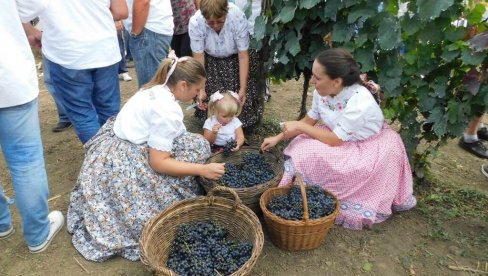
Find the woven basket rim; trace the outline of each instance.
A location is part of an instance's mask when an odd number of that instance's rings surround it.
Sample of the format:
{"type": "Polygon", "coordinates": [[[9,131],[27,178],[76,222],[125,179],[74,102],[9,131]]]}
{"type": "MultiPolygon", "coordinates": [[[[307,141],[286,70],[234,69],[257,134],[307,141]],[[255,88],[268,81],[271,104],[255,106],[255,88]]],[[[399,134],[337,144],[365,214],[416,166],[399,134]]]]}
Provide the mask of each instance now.
{"type": "Polygon", "coordinates": [[[276,191],[288,191],[293,188],[293,181],[291,184],[284,186],[271,188],[265,191],[262,195],[260,199],[260,206],[264,216],[278,223],[283,225],[296,226],[309,226],[320,225],[325,223],[331,220],[335,220],[338,215],[340,211],[340,203],[337,197],[332,193],[324,189],[325,193],[332,196],[336,201],[336,207],[333,213],[326,216],[315,219],[310,219],[307,221],[303,218],[300,220],[288,220],[281,217],[277,215],[272,212],[267,208],[267,203],[273,198],[268,195],[276,191]],[[269,200],[265,202],[265,201],[268,196],[269,200]]]}
{"type": "MultiPolygon", "coordinates": [[[[240,188],[236,188],[220,185],[215,181],[207,179],[201,176],[199,176],[201,182],[203,187],[212,189],[217,186],[221,186],[229,188],[234,190],[241,194],[245,193],[251,190],[259,190],[264,188],[275,182],[279,179],[281,179],[284,172],[283,164],[282,159],[277,155],[278,153],[274,151],[270,152],[263,152],[266,154],[270,154],[275,157],[278,162],[275,164],[270,164],[273,170],[277,174],[273,178],[266,182],[261,183],[250,187],[240,188]]],[[[260,148],[255,146],[244,146],[238,151],[256,151],[261,152],[260,148]]],[[[223,155],[224,154],[220,152],[212,155],[205,163],[212,163],[212,158],[223,155]]]]}
{"type": "MultiPolygon", "coordinates": [[[[199,196],[192,198],[186,199],[176,202],[169,206],[149,220],[144,226],[143,231],[139,240],[140,250],[140,258],[142,263],[153,272],[161,272],[170,275],[177,275],[174,271],[170,270],[165,264],[153,264],[154,258],[150,258],[146,250],[146,242],[148,245],[155,233],[155,229],[164,227],[162,223],[174,216],[178,209],[183,208],[187,209],[200,208],[204,208],[211,205],[219,206],[223,208],[231,208],[236,210],[235,214],[228,219],[243,219],[247,221],[249,226],[248,230],[253,232],[255,237],[252,242],[253,248],[250,259],[231,275],[243,275],[249,272],[254,266],[261,252],[264,245],[264,234],[262,230],[262,226],[258,218],[252,210],[241,202],[237,194],[233,191],[227,191],[235,195],[235,200],[213,195],[216,190],[231,189],[226,187],[219,187],[212,189],[211,194],[206,196],[199,196]]],[[[222,218],[217,217],[212,220],[225,225],[222,218]]],[[[209,219],[203,217],[192,221],[209,219]]]]}

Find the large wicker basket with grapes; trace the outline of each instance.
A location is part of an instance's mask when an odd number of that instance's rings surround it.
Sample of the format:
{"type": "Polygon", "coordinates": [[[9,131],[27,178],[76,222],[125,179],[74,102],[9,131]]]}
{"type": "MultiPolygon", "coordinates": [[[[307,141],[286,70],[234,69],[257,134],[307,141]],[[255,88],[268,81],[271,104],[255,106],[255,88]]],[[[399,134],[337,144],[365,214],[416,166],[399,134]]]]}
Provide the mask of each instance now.
{"type": "MultiPolygon", "coordinates": [[[[178,232],[182,226],[203,221],[209,221],[223,227],[227,232],[227,237],[232,240],[244,242],[252,246],[250,257],[232,273],[230,275],[235,276],[248,275],[255,264],[262,250],[264,242],[264,236],[260,222],[254,212],[244,205],[235,192],[225,187],[219,187],[210,191],[207,196],[201,196],[180,201],[169,206],[158,215],[153,218],[145,225],[140,239],[141,260],[152,271],[154,275],[165,275],[178,276],[177,272],[169,268],[169,261],[178,232]],[[225,190],[234,197],[232,200],[218,196],[214,196],[214,192],[220,190],[225,190]]],[[[215,269],[213,275],[223,275],[219,271],[215,269]]],[[[208,262],[198,265],[209,266],[208,262]]],[[[223,252],[212,252],[213,255],[223,252]]],[[[226,262],[231,262],[232,260],[225,259],[226,262]]],[[[187,273],[187,275],[194,275],[194,273],[187,273]]]]}
{"type": "Polygon", "coordinates": [[[317,248],[321,245],[339,213],[340,207],[340,203],[336,196],[318,187],[306,187],[300,175],[296,175],[295,180],[287,186],[272,188],[263,193],[260,199],[260,206],[262,210],[267,229],[273,244],[282,249],[290,251],[297,251],[308,250],[317,248]],[[300,219],[296,220],[285,219],[271,211],[269,207],[272,200],[277,197],[290,195],[290,193],[298,182],[299,190],[298,194],[301,198],[301,205],[296,207],[303,208],[300,219]],[[312,218],[308,202],[306,189],[314,189],[330,200],[328,210],[321,210],[328,215],[320,217],[312,218]]]}
{"type": "MultiPolygon", "coordinates": [[[[217,186],[225,186],[231,188],[237,193],[244,204],[256,212],[260,212],[259,203],[260,196],[268,189],[278,186],[283,174],[284,168],[282,154],[274,150],[267,152],[262,152],[258,147],[246,146],[235,152],[233,152],[226,156],[221,152],[215,154],[208,159],[206,163],[226,163],[226,175],[219,180],[215,181],[200,177],[200,183],[207,192],[217,186]],[[247,187],[242,187],[248,180],[245,175],[242,179],[231,177],[230,183],[226,182],[228,177],[227,172],[230,172],[229,164],[234,167],[253,165],[255,158],[264,158],[265,166],[260,166],[252,168],[252,174],[250,177],[257,177],[258,184],[247,187]],[[265,181],[259,182],[260,178],[265,179],[265,181]],[[266,167],[266,171],[263,171],[264,167],[266,167]],[[250,161],[246,160],[250,157],[250,161]]],[[[221,194],[220,196],[231,198],[231,194],[221,194]]]]}

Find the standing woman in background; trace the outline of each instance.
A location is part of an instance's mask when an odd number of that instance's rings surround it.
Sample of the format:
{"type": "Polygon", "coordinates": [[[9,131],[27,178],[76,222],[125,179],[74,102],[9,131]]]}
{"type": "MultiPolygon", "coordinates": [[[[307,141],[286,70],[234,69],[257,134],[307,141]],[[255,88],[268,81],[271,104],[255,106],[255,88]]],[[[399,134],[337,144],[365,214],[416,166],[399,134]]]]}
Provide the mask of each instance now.
{"type": "MultiPolygon", "coordinates": [[[[200,4],[200,10],[190,19],[189,32],[193,57],[205,65],[208,79],[205,88],[207,98],[216,91],[229,90],[238,92],[240,100],[243,105],[243,110],[239,117],[243,124],[244,129],[259,122],[263,112],[262,102],[255,81],[252,80],[253,76],[249,71],[250,63],[249,51],[250,38],[248,21],[243,12],[235,5],[224,0],[202,0],[200,4]]],[[[196,110],[195,115],[203,120],[206,118],[206,110],[196,110]]]]}

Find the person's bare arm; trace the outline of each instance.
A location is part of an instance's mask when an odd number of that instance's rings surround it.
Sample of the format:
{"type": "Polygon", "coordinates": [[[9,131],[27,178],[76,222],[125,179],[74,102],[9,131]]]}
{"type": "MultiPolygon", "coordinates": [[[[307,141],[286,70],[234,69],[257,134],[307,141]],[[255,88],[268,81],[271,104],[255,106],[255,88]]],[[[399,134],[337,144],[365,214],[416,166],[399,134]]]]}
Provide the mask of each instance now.
{"type": "Polygon", "coordinates": [[[342,145],[343,141],[333,132],[329,130],[325,129],[317,128],[311,125],[301,122],[291,121],[293,122],[284,122],[284,132],[287,137],[287,132],[294,133],[301,133],[306,134],[315,139],[331,146],[338,146],[342,145]]]}
{"type": "Polygon", "coordinates": [[[204,66],[205,66],[205,58],[204,53],[200,53],[192,52],[192,55],[194,59],[198,61],[204,66]]]}
{"type": "Polygon", "coordinates": [[[128,17],[128,9],[127,4],[125,0],[111,0],[110,6],[110,10],[112,14],[114,22],[115,21],[117,21],[125,19],[128,17]]]}
{"type": "Polygon", "coordinates": [[[42,36],[42,32],[41,31],[37,29],[29,23],[22,23],[23,28],[25,32],[30,45],[34,47],[35,49],[40,50],[42,47],[41,40],[42,36]]]}
{"type": "Polygon", "coordinates": [[[238,52],[239,64],[239,75],[240,89],[238,92],[241,103],[244,104],[246,99],[247,83],[249,72],[249,54],[248,50],[244,50],[246,51],[240,51],[238,52]]]}
{"type": "Polygon", "coordinates": [[[150,5],[150,0],[134,0],[133,4],[132,21],[132,30],[130,30],[130,32],[138,35],[142,32],[147,21],[150,5]]]}
{"type": "MultiPolygon", "coordinates": [[[[302,133],[299,129],[285,131],[285,124],[287,123],[284,123],[283,128],[283,132],[280,133],[274,136],[265,138],[263,142],[260,146],[261,150],[268,150],[273,147],[282,140],[286,139],[290,139],[293,138],[302,133]]],[[[313,126],[317,123],[317,120],[311,118],[307,115],[304,115],[306,116],[299,121],[292,121],[296,123],[301,123],[313,126]]],[[[292,122],[287,122],[290,123],[292,122]]]]}
{"type": "Polygon", "coordinates": [[[204,129],[204,133],[203,135],[206,140],[209,141],[210,144],[214,144],[218,133],[218,130],[214,130],[204,129]]]}
{"type": "Polygon", "coordinates": [[[200,164],[178,161],[171,157],[170,153],[150,148],[149,151],[149,163],[152,169],[156,172],[173,176],[202,176],[208,179],[216,180],[220,178],[225,172],[224,163],[220,163],[200,164]]]}
{"type": "Polygon", "coordinates": [[[241,148],[244,143],[245,139],[244,133],[242,127],[238,127],[235,131],[236,137],[236,147],[231,151],[237,151],[241,148]]]}

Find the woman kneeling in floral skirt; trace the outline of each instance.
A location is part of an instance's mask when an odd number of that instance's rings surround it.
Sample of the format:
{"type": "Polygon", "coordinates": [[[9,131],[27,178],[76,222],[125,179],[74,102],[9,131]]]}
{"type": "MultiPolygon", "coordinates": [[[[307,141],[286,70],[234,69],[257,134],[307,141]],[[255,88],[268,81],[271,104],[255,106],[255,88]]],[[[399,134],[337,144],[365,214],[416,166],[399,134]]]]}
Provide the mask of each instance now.
{"type": "Polygon", "coordinates": [[[214,180],[220,178],[224,172],[224,165],[215,163],[204,164],[210,154],[210,145],[201,135],[188,133],[183,123],[183,113],[178,101],[191,101],[204,88],[206,76],[203,65],[194,59],[187,57],[179,59],[170,53],[170,58],[163,61],[154,78],[127,102],[115,119],[111,118],[92,139],[85,144],[86,154],[76,185],[72,193],[68,213],[68,230],[72,235],[73,246],[87,259],[94,261],[103,261],[116,254],[133,261],[139,259],[139,240],[144,224],[155,215],[174,202],[199,195],[202,192],[195,177],[199,175],[214,180]]]}

